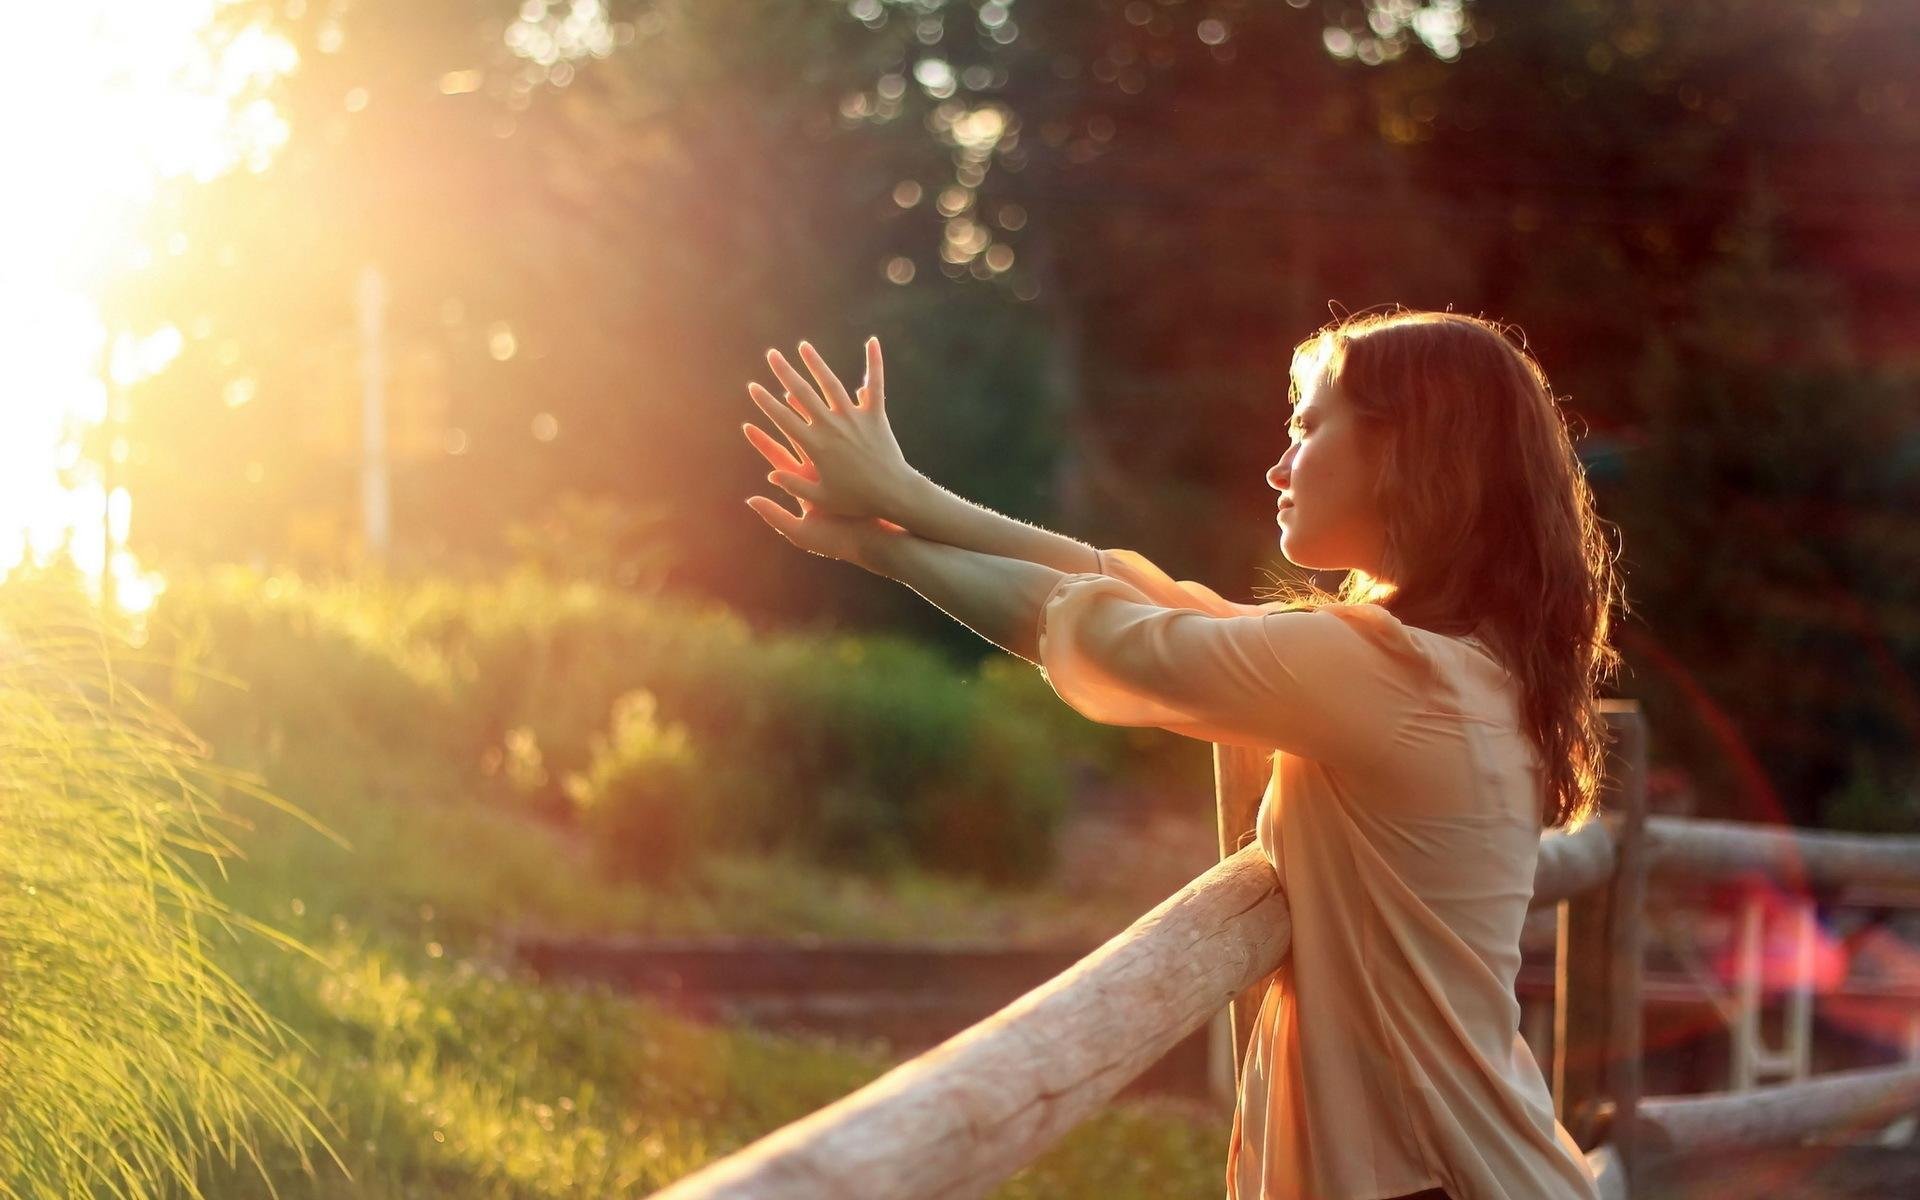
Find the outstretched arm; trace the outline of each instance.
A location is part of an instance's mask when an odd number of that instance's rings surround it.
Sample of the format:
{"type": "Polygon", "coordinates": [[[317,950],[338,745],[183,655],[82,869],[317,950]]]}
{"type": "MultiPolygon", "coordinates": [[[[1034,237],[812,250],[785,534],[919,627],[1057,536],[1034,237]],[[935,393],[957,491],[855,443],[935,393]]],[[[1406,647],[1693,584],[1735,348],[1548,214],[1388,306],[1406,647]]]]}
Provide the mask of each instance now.
{"type": "Polygon", "coordinates": [[[1038,627],[1043,605],[1068,573],[1040,563],[974,551],[904,533],[877,531],[868,536],[858,564],[869,570],[904,583],[946,613],[987,640],[1028,661],[1039,664],[1038,627]]]}
{"type": "Polygon", "coordinates": [[[1039,564],[1067,573],[1096,572],[1103,570],[1097,550],[1088,544],[994,511],[944,488],[922,474],[900,499],[898,514],[888,517],[920,538],[985,554],[1039,564]]]}
{"type": "MultiPolygon", "coordinates": [[[[1379,696],[1357,685],[1352,652],[1356,636],[1333,611],[1216,616],[1188,607],[1160,607],[1125,579],[1091,572],[1077,573],[932,542],[871,518],[841,517],[803,501],[800,517],[758,495],[747,503],[795,545],[901,581],[982,637],[1041,668],[1060,697],[1089,719],[1119,726],[1157,726],[1197,739],[1264,750],[1278,748],[1325,762],[1344,762],[1352,748],[1351,730],[1376,723],[1379,696]]],[[[1384,610],[1350,606],[1390,621],[1384,610]]]]}

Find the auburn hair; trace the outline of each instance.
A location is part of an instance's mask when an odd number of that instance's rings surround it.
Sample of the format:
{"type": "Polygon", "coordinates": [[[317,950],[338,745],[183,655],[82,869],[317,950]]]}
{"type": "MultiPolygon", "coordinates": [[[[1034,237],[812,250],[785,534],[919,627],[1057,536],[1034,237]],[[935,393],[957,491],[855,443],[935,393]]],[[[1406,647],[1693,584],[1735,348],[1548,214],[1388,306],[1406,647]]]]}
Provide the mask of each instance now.
{"type": "Polygon", "coordinates": [[[1298,405],[1304,383],[1320,378],[1359,419],[1363,435],[1379,454],[1374,493],[1385,521],[1385,552],[1378,577],[1353,569],[1333,595],[1310,586],[1279,591],[1292,608],[1331,603],[1377,603],[1409,625],[1448,635],[1474,635],[1501,663],[1520,687],[1523,721],[1543,765],[1543,827],[1575,829],[1596,814],[1608,736],[1595,699],[1622,661],[1608,639],[1613,610],[1626,604],[1610,547],[1555,394],[1522,336],[1488,320],[1455,313],[1399,309],[1338,319],[1297,345],[1290,366],[1290,399],[1298,405]]]}

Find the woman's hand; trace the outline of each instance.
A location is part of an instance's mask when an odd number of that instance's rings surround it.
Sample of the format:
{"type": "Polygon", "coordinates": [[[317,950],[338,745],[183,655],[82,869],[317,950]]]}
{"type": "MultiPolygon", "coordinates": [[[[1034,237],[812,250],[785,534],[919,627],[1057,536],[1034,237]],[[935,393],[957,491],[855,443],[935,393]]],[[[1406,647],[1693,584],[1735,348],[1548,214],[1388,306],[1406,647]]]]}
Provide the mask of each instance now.
{"type": "Polygon", "coordinates": [[[903,512],[907,495],[921,478],[904,459],[890,426],[885,407],[883,362],[877,337],[866,342],[866,380],[854,400],[810,343],[800,343],[801,356],[821,388],[818,394],[778,351],[769,350],[767,360],[787,392],[785,404],[757,383],[749,383],[750,397],[796,449],[797,455],[751,423],[741,426],[748,440],[776,468],[767,478],[802,501],[803,517],[809,505],[843,517],[886,518],[903,512]]]}
{"type": "Polygon", "coordinates": [[[882,539],[905,535],[904,528],[882,519],[863,517],[848,517],[826,512],[805,499],[799,501],[801,512],[797,517],[771,498],[755,495],[747,499],[746,504],[797,547],[809,552],[852,563],[880,574],[878,551],[882,539]]]}

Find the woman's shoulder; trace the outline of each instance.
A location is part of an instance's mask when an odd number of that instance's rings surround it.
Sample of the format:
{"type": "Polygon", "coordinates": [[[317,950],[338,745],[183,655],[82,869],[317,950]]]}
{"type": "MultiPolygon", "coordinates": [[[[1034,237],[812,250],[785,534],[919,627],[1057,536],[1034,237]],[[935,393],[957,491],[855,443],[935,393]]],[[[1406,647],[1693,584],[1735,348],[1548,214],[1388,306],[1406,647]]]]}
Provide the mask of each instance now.
{"type": "Polygon", "coordinates": [[[1428,673],[1438,670],[1440,659],[1451,656],[1490,670],[1504,680],[1508,673],[1483,639],[1475,633],[1445,633],[1406,622],[1379,602],[1332,602],[1306,607],[1273,607],[1271,614],[1291,619],[1310,619],[1323,628],[1340,627],[1355,646],[1385,654],[1428,673]]]}
{"type": "Polygon", "coordinates": [[[1267,633],[1278,649],[1290,642],[1303,645],[1313,645],[1373,659],[1384,657],[1408,667],[1427,671],[1431,666],[1432,651],[1415,635],[1413,628],[1377,603],[1325,602],[1308,605],[1276,605],[1267,612],[1267,633]]]}
{"type": "Polygon", "coordinates": [[[1413,627],[1406,624],[1384,606],[1374,602],[1326,602],[1308,605],[1273,605],[1268,614],[1297,621],[1310,620],[1324,627],[1344,626],[1355,635],[1372,641],[1399,644],[1412,644],[1413,627]]]}

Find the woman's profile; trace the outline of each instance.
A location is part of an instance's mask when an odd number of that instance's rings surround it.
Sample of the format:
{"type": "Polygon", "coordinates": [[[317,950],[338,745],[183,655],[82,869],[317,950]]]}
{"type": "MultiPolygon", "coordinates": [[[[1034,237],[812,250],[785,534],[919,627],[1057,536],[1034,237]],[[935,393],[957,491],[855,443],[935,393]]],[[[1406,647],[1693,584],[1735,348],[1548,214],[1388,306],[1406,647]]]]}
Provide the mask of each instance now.
{"type": "Polygon", "coordinates": [[[1270,782],[1251,831],[1284,888],[1294,922],[1291,953],[1270,978],[1246,1049],[1225,1174],[1228,1200],[1593,1199],[1598,1188],[1581,1152],[1554,1116],[1545,1079],[1520,1034],[1514,986],[1541,831],[1578,826],[1594,816],[1605,741],[1595,695],[1619,664],[1607,636],[1620,591],[1611,553],[1555,397],[1538,361],[1499,324],[1460,314],[1398,310],[1337,320],[1299,344],[1290,365],[1292,411],[1272,431],[1284,448],[1270,470],[1282,553],[1301,568],[1347,572],[1336,593],[1301,589],[1255,604],[1232,602],[1196,581],[1174,579],[1134,550],[1097,548],[989,511],[944,490],[907,465],[888,425],[880,346],[868,339],[865,383],[852,397],[808,344],[800,352],[818,390],[775,351],[768,359],[787,396],[750,384],[753,400],[789,443],[743,426],[800,515],[756,495],[747,504],[794,544],[901,581],[988,640],[1039,665],[1059,697],[1090,719],[1273,752],[1270,782]]]}

